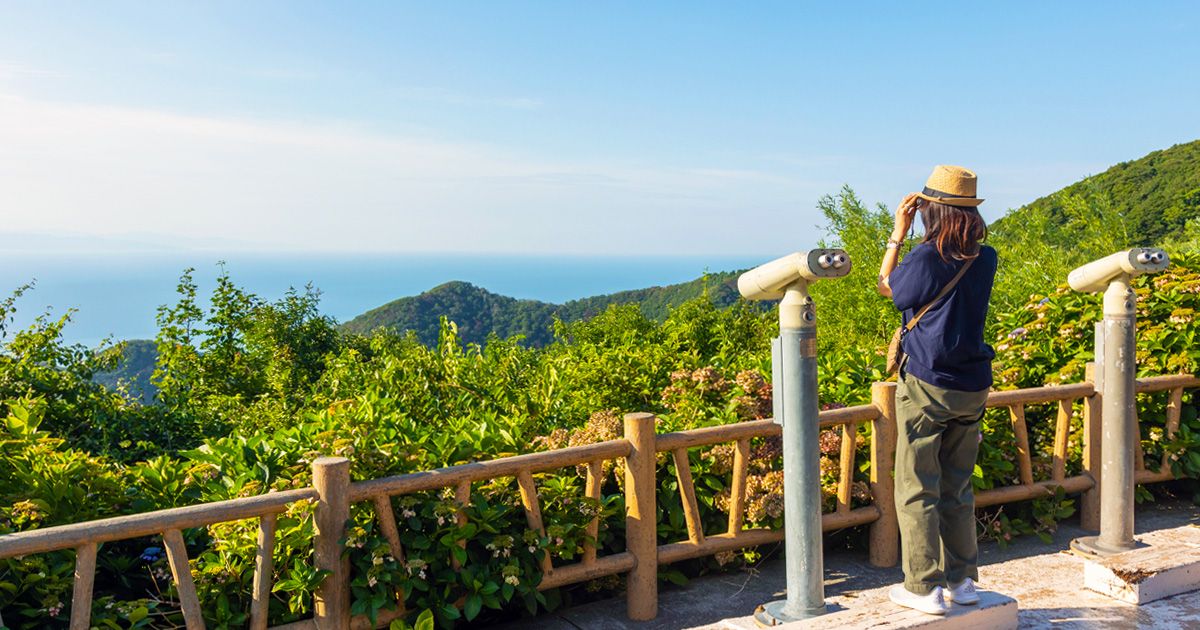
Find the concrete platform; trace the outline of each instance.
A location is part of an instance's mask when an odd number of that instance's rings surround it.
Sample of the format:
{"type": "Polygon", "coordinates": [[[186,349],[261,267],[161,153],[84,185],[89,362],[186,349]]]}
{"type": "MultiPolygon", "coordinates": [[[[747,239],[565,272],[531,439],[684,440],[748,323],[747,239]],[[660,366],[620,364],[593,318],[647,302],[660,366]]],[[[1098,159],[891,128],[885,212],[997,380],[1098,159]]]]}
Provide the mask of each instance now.
{"type": "MultiPolygon", "coordinates": [[[[1005,549],[993,544],[980,545],[980,589],[1002,593],[1019,601],[1019,627],[1050,630],[1164,628],[1200,628],[1200,592],[1185,593],[1137,606],[1084,589],[1082,579],[1084,559],[1066,552],[1072,539],[1087,534],[1069,521],[1062,524],[1049,545],[1032,536],[1016,539],[1005,549]]],[[[625,616],[625,601],[619,598],[569,607],[536,618],[519,620],[503,626],[503,630],[738,630],[754,627],[751,617],[757,605],[783,597],[784,571],[781,550],[762,549],[766,559],[758,565],[738,572],[711,575],[691,581],[686,587],[661,587],[658,619],[646,622],[631,622],[625,616]]],[[[864,551],[847,551],[845,541],[835,535],[827,540],[825,562],[826,603],[846,610],[887,603],[886,589],[902,580],[899,568],[880,569],[869,565],[864,551]]],[[[1138,505],[1136,534],[1142,539],[1153,542],[1157,532],[1200,522],[1200,507],[1184,501],[1138,505]]]]}
{"type": "Polygon", "coordinates": [[[979,591],[980,604],[970,606],[952,605],[950,611],[944,616],[935,616],[896,606],[889,601],[876,602],[830,613],[817,618],[776,626],[780,630],[846,630],[868,628],[879,630],[917,629],[924,630],[1010,630],[1018,628],[1018,605],[1016,600],[992,591],[979,591]]]}
{"type": "Polygon", "coordinates": [[[1151,532],[1139,540],[1147,546],[1101,559],[1085,559],[1084,572],[1084,584],[1086,588],[1137,606],[1175,595],[1200,589],[1200,527],[1189,526],[1151,532]]]}

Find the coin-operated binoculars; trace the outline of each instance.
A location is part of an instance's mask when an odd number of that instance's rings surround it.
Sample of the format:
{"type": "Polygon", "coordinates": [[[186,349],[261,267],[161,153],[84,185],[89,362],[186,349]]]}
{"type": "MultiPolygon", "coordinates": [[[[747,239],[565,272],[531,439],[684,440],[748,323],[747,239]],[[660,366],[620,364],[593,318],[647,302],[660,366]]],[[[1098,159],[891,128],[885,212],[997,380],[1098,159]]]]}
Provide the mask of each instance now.
{"type": "Polygon", "coordinates": [[[1141,448],[1137,427],[1135,397],[1136,352],[1135,339],[1136,317],[1136,295],[1130,286],[1132,278],[1141,275],[1161,272],[1169,266],[1168,254],[1157,248],[1134,248],[1113,254],[1073,270],[1068,277],[1070,288],[1082,292],[1104,292],[1102,321],[1097,325],[1096,344],[1096,361],[1102,365],[1096,387],[1102,397],[1101,442],[1100,535],[1073,539],[1072,548],[1092,555],[1107,556],[1135,548],[1134,535],[1135,450],[1141,448]]]}
{"type": "Polygon", "coordinates": [[[773,340],[772,358],[775,422],[782,424],[783,437],[787,599],[764,604],[755,614],[759,623],[768,626],[824,614],[821,507],[818,434],[818,408],[816,346],[816,319],[814,303],[808,292],[808,283],[818,280],[845,277],[851,270],[851,261],[841,249],[817,249],[792,254],[767,263],[740,276],[738,286],[741,296],[751,300],[779,300],[780,336],[773,340]]]}

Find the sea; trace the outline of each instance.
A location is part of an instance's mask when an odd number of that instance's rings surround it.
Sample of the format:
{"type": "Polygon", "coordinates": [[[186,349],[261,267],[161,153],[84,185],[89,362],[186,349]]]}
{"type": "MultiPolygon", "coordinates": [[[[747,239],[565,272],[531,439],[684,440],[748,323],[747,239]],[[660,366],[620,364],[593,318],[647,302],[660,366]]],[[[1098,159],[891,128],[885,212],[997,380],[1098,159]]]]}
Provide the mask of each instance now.
{"type": "Polygon", "coordinates": [[[218,253],[206,252],[165,253],[0,253],[0,300],[9,297],[16,288],[29,283],[35,285],[16,302],[12,320],[5,324],[9,339],[14,331],[30,325],[39,316],[59,317],[71,311],[71,320],[62,333],[66,341],[96,347],[107,341],[155,338],[157,308],[177,301],[176,287],[183,271],[191,267],[205,305],[222,267],[237,285],[261,297],[273,300],[282,297],[291,288],[301,289],[310,284],[321,292],[321,311],[341,322],[398,298],[415,295],[448,281],[465,281],[503,295],[556,303],[607,293],[689,281],[709,272],[745,269],[767,259],[747,256],[622,257],[431,254],[338,254],[218,253]]]}

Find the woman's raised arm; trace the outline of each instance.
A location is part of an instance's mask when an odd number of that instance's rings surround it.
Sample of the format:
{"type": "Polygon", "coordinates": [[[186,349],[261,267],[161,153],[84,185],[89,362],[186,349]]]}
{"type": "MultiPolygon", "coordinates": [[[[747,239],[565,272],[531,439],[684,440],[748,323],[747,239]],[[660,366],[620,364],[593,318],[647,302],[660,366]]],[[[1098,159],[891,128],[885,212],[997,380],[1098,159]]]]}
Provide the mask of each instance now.
{"type": "Polygon", "coordinates": [[[892,297],[892,292],[888,278],[899,262],[900,249],[913,222],[920,200],[916,193],[910,193],[904,197],[896,209],[894,229],[887,243],[885,252],[882,261],[877,283],[877,289],[880,294],[886,297],[892,297]]]}

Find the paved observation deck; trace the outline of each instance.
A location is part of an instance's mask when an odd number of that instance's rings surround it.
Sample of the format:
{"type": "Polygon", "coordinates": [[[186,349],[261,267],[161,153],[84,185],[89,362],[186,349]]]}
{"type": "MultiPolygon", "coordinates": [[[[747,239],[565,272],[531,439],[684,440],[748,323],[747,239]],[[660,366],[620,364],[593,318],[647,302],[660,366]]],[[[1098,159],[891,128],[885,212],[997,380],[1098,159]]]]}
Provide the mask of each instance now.
{"type": "MultiPolygon", "coordinates": [[[[1018,600],[1020,628],[1072,629],[1095,628],[1175,628],[1200,627],[1200,590],[1136,606],[1085,589],[1083,583],[1084,559],[1064,551],[1071,539],[1084,534],[1075,521],[1062,522],[1050,545],[1033,536],[1019,537],[1004,550],[994,543],[981,544],[980,590],[998,592],[1018,600]]],[[[527,628],[546,630],[748,630],[756,627],[751,617],[756,605],[781,597],[785,581],[781,548],[763,547],[768,557],[755,569],[698,578],[685,587],[661,589],[658,618],[648,622],[632,622],[625,617],[624,599],[595,602],[504,626],[504,630],[527,628]]],[[[832,609],[887,608],[887,589],[902,579],[900,568],[880,569],[869,565],[865,551],[839,550],[841,536],[827,537],[825,561],[826,598],[832,609]]],[[[1200,525],[1200,508],[1187,501],[1138,505],[1137,535],[1150,544],[1169,529],[1200,525]]]]}

